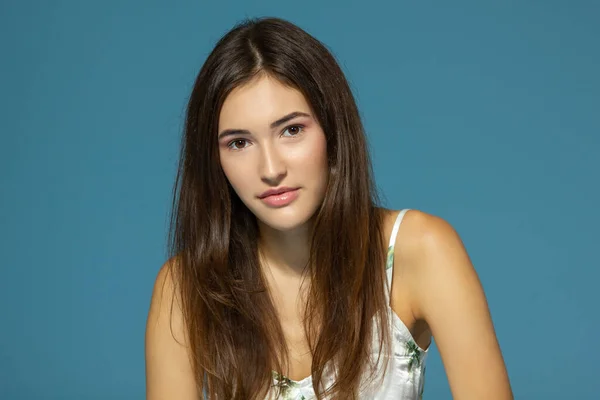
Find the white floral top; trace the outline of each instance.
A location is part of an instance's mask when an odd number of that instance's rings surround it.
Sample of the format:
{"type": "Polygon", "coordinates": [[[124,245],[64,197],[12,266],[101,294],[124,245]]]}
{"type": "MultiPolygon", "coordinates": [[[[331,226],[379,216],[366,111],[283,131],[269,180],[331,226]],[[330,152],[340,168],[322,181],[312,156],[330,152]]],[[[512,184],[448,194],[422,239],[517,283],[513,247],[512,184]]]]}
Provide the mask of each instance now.
{"type": "MultiPolygon", "coordinates": [[[[388,306],[392,328],[392,350],[386,374],[381,381],[375,380],[376,384],[360,393],[360,399],[369,400],[422,400],[424,386],[425,366],[428,351],[419,347],[415,342],[407,327],[392,309],[388,306]]],[[[311,400],[316,399],[311,376],[305,378],[299,381],[292,380],[273,371],[273,389],[267,399],[275,399],[275,391],[277,387],[282,387],[281,396],[276,400],[311,400]]],[[[401,221],[408,210],[404,209],[398,215],[393,228],[387,254],[386,268],[388,289],[387,294],[387,301],[389,305],[389,293],[394,261],[394,246],[401,221]]],[[[374,341],[372,354],[378,354],[378,341],[374,341]]],[[[324,375],[325,381],[332,382],[332,376],[324,375]]]]}

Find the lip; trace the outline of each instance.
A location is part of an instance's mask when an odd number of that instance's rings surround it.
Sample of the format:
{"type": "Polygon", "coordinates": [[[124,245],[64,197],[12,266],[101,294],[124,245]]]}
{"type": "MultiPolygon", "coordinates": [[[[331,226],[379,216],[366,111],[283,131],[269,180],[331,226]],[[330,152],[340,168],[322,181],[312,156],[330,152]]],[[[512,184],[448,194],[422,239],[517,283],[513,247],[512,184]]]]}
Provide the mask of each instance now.
{"type": "Polygon", "coordinates": [[[297,190],[299,188],[281,187],[279,188],[270,189],[264,192],[260,195],[259,196],[260,199],[263,199],[269,196],[278,195],[280,195],[284,193],[297,190]]]}
{"type": "MultiPolygon", "coordinates": [[[[272,190],[270,195],[266,195],[265,197],[261,197],[261,199],[268,207],[277,208],[283,207],[288,205],[294,201],[298,197],[299,193],[299,189],[298,189],[276,190],[272,190]]],[[[268,191],[264,193],[268,193],[268,191]]]]}

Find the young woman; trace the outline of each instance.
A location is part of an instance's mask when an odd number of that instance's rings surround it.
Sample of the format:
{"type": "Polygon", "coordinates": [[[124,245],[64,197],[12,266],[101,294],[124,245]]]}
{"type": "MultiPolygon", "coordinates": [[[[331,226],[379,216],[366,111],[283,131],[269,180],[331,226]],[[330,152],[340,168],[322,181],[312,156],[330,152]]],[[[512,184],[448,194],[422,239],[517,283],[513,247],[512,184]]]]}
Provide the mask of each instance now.
{"type": "Polygon", "coordinates": [[[433,334],[443,360],[455,399],[512,399],[509,382],[481,285],[458,235],[443,219],[415,210],[387,210],[378,206],[363,127],[349,86],[335,59],[320,42],[296,26],[280,19],[259,19],[235,27],[219,41],[199,73],[189,103],[180,166],[175,193],[170,258],[157,275],[146,330],[147,399],[273,399],[417,399],[422,396],[427,352],[433,334]]]}

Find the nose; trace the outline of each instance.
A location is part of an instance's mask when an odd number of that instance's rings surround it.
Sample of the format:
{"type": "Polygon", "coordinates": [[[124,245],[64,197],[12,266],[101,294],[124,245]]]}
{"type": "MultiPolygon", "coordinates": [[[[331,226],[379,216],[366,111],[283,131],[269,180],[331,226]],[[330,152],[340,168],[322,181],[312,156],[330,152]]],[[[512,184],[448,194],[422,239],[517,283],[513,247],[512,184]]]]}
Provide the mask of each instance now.
{"type": "Polygon", "coordinates": [[[279,152],[273,145],[269,146],[263,146],[262,151],[259,170],[262,181],[270,185],[274,186],[278,185],[287,173],[286,167],[284,161],[279,152]]]}

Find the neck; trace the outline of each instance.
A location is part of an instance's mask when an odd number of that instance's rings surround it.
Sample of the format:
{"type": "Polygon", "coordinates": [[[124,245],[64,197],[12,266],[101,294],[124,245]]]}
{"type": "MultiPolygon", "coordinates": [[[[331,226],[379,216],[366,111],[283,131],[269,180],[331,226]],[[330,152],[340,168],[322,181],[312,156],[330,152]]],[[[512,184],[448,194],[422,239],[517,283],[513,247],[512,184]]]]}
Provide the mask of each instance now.
{"type": "Polygon", "coordinates": [[[259,221],[259,229],[260,235],[258,244],[260,254],[262,259],[263,267],[273,272],[290,276],[301,276],[308,262],[310,250],[311,221],[293,230],[283,232],[272,228],[264,224],[259,221]]]}

